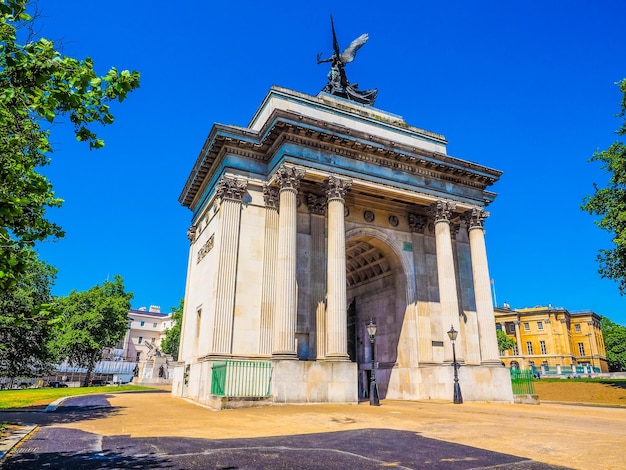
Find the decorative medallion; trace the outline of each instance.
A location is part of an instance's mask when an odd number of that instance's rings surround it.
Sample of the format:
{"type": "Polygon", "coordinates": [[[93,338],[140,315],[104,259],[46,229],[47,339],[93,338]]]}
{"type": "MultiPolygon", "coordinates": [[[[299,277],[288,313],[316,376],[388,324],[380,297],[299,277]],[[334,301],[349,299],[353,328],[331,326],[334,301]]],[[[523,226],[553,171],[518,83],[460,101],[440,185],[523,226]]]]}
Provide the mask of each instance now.
{"type": "Polygon", "coordinates": [[[399,220],[397,216],[393,215],[390,215],[388,219],[391,226],[396,227],[398,226],[399,222],[399,220]]]}
{"type": "Polygon", "coordinates": [[[365,221],[370,223],[374,221],[375,220],[375,216],[373,212],[369,210],[365,210],[363,215],[365,221]]]}

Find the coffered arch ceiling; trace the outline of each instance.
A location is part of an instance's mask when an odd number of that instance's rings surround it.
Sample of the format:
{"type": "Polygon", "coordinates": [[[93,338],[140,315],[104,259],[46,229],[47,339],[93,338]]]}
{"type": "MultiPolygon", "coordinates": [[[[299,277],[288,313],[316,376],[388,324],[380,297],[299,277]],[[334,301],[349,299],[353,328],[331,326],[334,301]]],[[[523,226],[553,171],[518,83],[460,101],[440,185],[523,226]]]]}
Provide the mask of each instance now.
{"type": "Polygon", "coordinates": [[[392,259],[381,247],[377,246],[378,244],[362,238],[359,238],[346,241],[346,276],[348,288],[352,288],[372,281],[390,274],[394,268],[392,259]]]}

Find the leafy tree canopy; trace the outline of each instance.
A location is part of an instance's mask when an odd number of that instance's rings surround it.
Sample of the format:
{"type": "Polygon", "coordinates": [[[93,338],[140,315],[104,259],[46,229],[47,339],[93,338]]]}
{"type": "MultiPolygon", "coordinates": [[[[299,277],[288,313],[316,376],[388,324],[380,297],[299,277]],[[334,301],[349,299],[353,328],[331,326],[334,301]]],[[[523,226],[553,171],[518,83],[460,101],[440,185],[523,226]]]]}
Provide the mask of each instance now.
{"type": "Polygon", "coordinates": [[[113,282],[107,281],[102,285],[97,285],[86,291],[72,291],[68,296],[58,298],[54,303],[54,307],[58,312],[60,320],[56,326],[56,333],[54,343],[58,356],[62,359],[67,358],[72,365],[87,368],[87,374],[84,385],[88,385],[90,375],[96,363],[101,359],[104,348],[113,347],[125,337],[128,321],[128,312],[133,294],[125,291],[122,276],[116,275],[113,282]]]}
{"type": "Polygon", "coordinates": [[[503,331],[501,330],[497,330],[497,335],[498,349],[501,353],[508,350],[513,348],[515,346],[516,342],[503,331]]]}
{"type": "Polygon", "coordinates": [[[178,307],[171,307],[172,313],[173,326],[165,331],[165,337],[161,343],[161,347],[164,353],[171,355],[177,361],[178,359],[183,315],[184,303],[184,299],[181,299],[178,307]]]}
{"type": "Polygon", "coordinates": [[[608,363],[609,367],[609,371],[613,372],[626,371],[626,327],[622,326],[611,321],[610,319],[603,317],[601,321],[601,327],[604,340],[608,363]]]}
{"type": "MultiPolygon", "coordinates": [[[[612,279],[618,282],[621,294],[626,293],[626,145],[618,140],[606,150],[595,152],[590,161],[601,161],[602,167],[610,176],[607,186],[599,189],[594,183],[595,193],[590,196],[586,196],[583,202],[582,209],[590,213],[601,217],[596,223],[599,227],[612,235],[614,245],[613,249],[600,249],[597,258],[600,264],[599,272],[602,277],[612,279]]],[[[622,94],[621,111],[617,116],[624,118],[626,114],[626,78],[617,84],[622,94]]],[[[621,136],[626,134],[626,119],[616,133],[621,136]]]]}
{"type": "Polygon", "coordinates": [[[49,237],[63,237],[62,228],[46,219],[45,214],[47,208],[61,206],[62,200],[56,196],[49,181],[39,172],[40,168],[50,163],[49,155],[52,151],[48,130],[41,126],[48,126],[62,116],[68,117],[73,124],[77,139],[88,143],[91,149],[103,147],[104,143],[92,129],[93,122],[106,125],[114,122],[109,106],[110,101],[123,101],[131,91],[139,87],[139,73],[134,71],[111,69],[101,77],[96,74],[91,58],[80,60],[61,54],[52,42],[44,38],[31,39],[21,43],[18,39],[18,31],[27,29],[32,20],[27,12],[28,0],[0,0],[0,291],[10,287],[26,270],[26,261],[19,255],[25,248],[49,237]]]}
{"type": "Polygon", "coordinates": [[[56,272],[54,268],[39,260],[31,249],[24,249],[19,255],[27,267],[25,275],[20,277],[11,290],[0,291],[0,375],[12,378],[27,376],[37,376],[47,373],[56,359],[50,347],[53,325],[57,320],[50,307],[51,297],[50,287],[53,283],[56,272]]]}

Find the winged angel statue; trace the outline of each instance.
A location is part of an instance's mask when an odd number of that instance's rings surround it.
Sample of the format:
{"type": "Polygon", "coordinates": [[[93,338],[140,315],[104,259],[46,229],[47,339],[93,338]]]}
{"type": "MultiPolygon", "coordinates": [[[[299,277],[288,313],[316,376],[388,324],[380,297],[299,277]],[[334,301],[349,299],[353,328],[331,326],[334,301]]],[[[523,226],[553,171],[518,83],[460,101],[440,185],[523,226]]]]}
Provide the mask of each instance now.
{"type": "Polygon", "coordinates": [[[353,61],[357,51],[368,41],[368,33],[363,34],[351,42],[349,46],[341,53],[339,47],[335,32],[333,20],[331,15],[331,23],[333,38],[333,44],[334,54],[329,58],[322,61],[320,52],[317,56],[317,64],[331,62],[331,68],[327,76],[329,81],[322,91],[327,93],[345,98],[362,104],[373,105],[377,95],[378,89],[364,90],[362,91],[358,90],[358,84],[351,84],[347,79],[344,68],[346,64],[353,61]]]}

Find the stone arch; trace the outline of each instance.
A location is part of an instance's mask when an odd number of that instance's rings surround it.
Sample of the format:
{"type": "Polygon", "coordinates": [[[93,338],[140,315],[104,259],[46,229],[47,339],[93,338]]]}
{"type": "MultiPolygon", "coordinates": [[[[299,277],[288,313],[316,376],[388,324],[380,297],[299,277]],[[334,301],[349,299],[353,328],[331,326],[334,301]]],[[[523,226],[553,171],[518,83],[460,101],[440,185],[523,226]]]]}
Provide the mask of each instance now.
{"type": "Polygon", "coordinates": [[[374,319],[378,325],[374,358],[377,364],[376,376],[381,398],[386,396],[390,382],[392,371],[398,361],[407,309],[415,300],[415,289],[412,260],[402,249],[402,242],[375,228],[367,227],[359,227],[346,232],[346,263],[347,299],[350,306],[348,314],[348,332],[349,344],[355,347],[354,355],[358,364],[360,397],[365,398],[367,394],[367,386],[371,372],[372,349],[365,327],[369,319],[374,319]]]}

